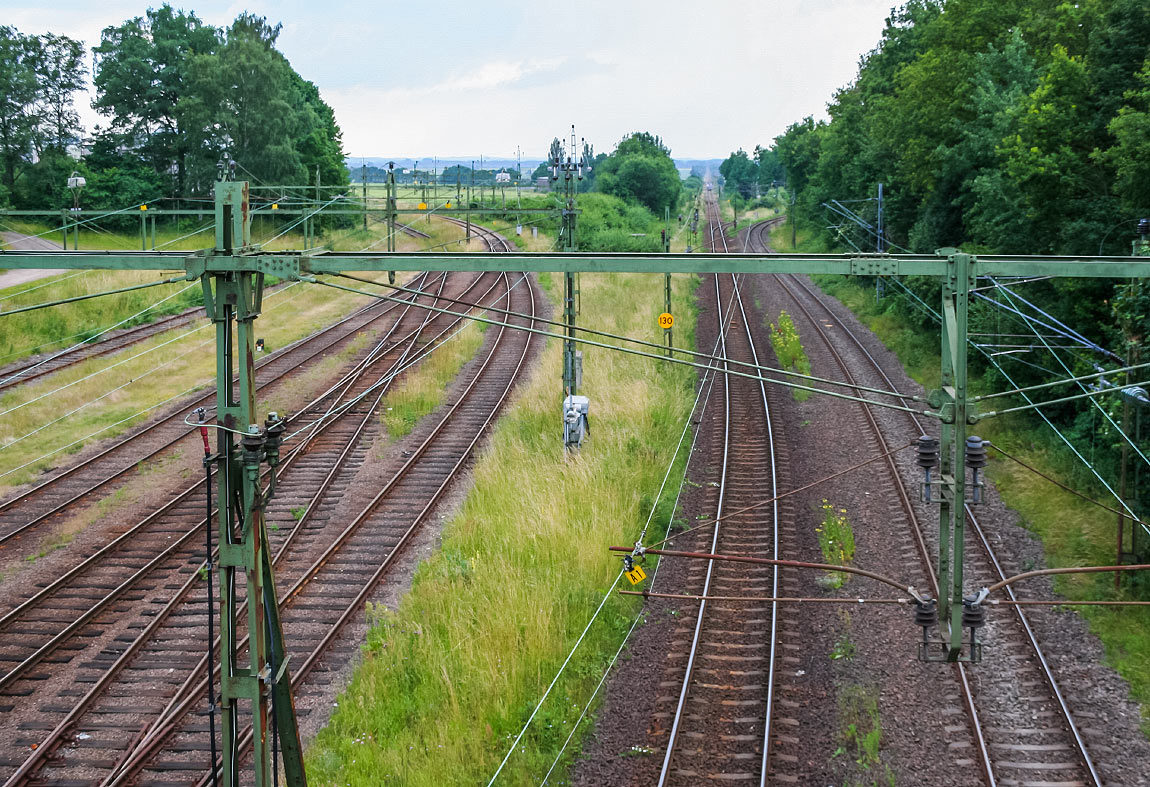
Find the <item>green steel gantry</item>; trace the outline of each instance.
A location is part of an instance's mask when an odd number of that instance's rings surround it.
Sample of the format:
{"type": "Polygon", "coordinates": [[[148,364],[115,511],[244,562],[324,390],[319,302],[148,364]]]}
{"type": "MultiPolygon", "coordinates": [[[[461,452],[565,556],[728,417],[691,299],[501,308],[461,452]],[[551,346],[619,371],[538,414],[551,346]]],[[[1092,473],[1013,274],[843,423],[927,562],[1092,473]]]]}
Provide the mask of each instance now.
{"type": "MultiPolygon", "coordinates": [[[[219,579],[223,783],[231,787],[239,782],[237,751],[240,701],[251,701],[256,787],[272,785],[270,734],[274,726],[280,737],[287,784],[298,787],[306,784],[263,513],[275,485],[260,486],[260,463],[276,466],[283,423],[271,416],[261,428],[257,420],[254,367],[255,345],[253,324],[260,312],[265,275],[296,281],[353,271],[505,271],[577,273],[789,273],[936,277],[942,280],[942,385],[929,395],[930,415],[941,421],[941,491],[938,564],[940,616],[950,626],[944,633],[947,661],[967,660],[962,639],[964,503],[967,499],[966,461],[963,450],[969,430],[981,418],[967,388],[967,338],[969,294],[978,276],[1143,278],[1150,275],[1150,259],[1139,257],[976,256],[948,248],[931,255],[844,254],[575,254],[573,203],[564,211],[566,239],[563,253],[444,254],[414,253],[359,253],[311,251],[265,252],[250,241],[251,210],[247,182],[221,180],[215,187],[215,247],[196,252],[0,251],[0,268],[104,269],[174,271],[202,283],[205,307],[217,330],[217,456],[219,579]],[[250,646],[242,666],[236,631],[241,605],[245,600],[250,646]],[[269,696],[273,697],[274,718],[268,720],[269,696]],[[236,592],[242,572],[246,593],[236,592]]],[[[573,283],[568,279],[566,299],[565,384],[574,384],[573,283]]],[[[388,184],[389,227],[394,231],[395,200],[393,177],[388,184]]]]}

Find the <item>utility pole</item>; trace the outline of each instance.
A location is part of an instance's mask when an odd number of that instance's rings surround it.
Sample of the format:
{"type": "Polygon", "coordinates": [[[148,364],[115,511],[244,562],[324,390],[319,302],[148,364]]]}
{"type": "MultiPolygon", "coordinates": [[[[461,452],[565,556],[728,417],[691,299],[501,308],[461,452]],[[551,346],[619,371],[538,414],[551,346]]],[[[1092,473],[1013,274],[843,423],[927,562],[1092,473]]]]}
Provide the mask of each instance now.
{"type": "MultiPolygon", "coordinates": [[[[671,273],[666,271],[664,285],[665,294],[664,314],[673,315],[672,308],[672,286],[671,273]]],[[[669,205],[665,209],[665,227],[663,231],[663,253],[669,253],[671,244],[670,221],[669,205]]],[[[666,356],[671,358],[673,346],[673,322],[664,328],[666,351],[666,356]]]]}
{"type": "Polygon", "coordinates": [[[791,192],[790,199],[789,219],[791,226],[791,241],[792,251],[796,249],[796,228],[794,211],[795,213],[795,193],[791,192]]]}
{"type": "Polygon", "coordinates": [[[884,222],[883,183],[878,183],[877,202],[877,218],[876,251],[879,253],[885,253],[884,222]]]}
{"type": "MultiPolygon", "coordinates": [[[[240,706],[250,703],[255,787],[269,787],[275,783],[271,768],[273,739],[277,734],[288,786],[303,787],[306,781],[286,650],[273,576],[264,512],[275,490],[275,474],[285,423],[270,413],[263,429],[258,425],[255,398],[255,354],[254,321],[261,311],[264,272],[222,271],[201,278],[207,311],[216,328],[217,382],[217,421],[223,428],[217,430],[218,568],[221,651],[220,708],[222,719],[222,775],[224,785],[240,784],[236,745],[241,729],[240,706]],[[242,606],[246,604],[247,666],[241,666],[238,641],[242,606]],[[270,467],[272,480],[266,489],[260,485],[260,466],[265,460],[270,467]],[[238,582],[247,585],[243,597],[236,592],[238,582]]],[[[216,183],[216,254],[231,255],[251,248],[248,183],[223,180],[216,183]]]]}
{"type": "MultiPolygon", "coordinates": [[[[396,252],[396,231],[397,190],[394,169],[394,162],[389,162],[388,166],[387,187],[387,252],[396,252]]],[[[388,270],[388,277],[390,285],[395,283],[395,274],[394,270],[388,270]]]]}
{"type": "Polygon", "coordinates": [[[470,183],[468,193],[466,220],[466,240],[469,245],[471,238],[471,228],[470,213],[475,177],[475,161],[471,160],[470,183]]]}
{"type": "Polygon", "coordinates": [[[361,160],[362,195],[363,201],[363,230],[366,232],[368,228],[368,194],[366,165],[361,160]]]}

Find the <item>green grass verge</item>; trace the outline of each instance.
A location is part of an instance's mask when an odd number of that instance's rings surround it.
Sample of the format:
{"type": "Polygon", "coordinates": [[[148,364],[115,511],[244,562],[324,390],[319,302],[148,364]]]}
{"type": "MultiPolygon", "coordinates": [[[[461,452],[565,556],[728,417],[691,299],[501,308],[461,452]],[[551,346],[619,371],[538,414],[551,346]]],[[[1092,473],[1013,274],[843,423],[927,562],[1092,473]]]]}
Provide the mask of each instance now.
{"type": "MultiPolygon", "coordinates": [[[[375,609],[362,663],[332,717],[308,751],[308,772],[314,785],[402,785],[483,784],[489,779],[621,568],[605,547],[633,541],[650,508],[691,404],[693,375],[690,370],[591,347],[584,352],[584,391],[591,399],[592,436],[579,452],[565,455],[560,444],[560,345],[550,340],[536,374],[498,424],[490,447],[475,467],[473,488],[442,534],[442,549],[419,566],[411,589],[395,612],[375,609]]],[[[639,606],[617,595],[611,599],[501,775],[500,785],[536,785],[553,761],[639,606]]],[[[657,315],[663,310],[661,275],[586,275],[582,277],[582,321],[602,329],[658,341],[657,315]]],[[[676,342],[693,343],[693,276],[675,277],[676,342]]],[[[541,276],[555,302],[558,277],[541,276]]],[[[662,501],[661,522],[668,520],[670,500],[662,501]]]]}

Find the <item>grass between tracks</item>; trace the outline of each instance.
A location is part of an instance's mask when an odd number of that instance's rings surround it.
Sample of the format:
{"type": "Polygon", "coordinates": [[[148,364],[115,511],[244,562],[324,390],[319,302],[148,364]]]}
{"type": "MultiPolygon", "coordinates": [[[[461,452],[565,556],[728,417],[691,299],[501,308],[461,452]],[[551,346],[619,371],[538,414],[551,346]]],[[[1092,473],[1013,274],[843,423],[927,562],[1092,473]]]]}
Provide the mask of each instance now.
{"type": "MultiPolygon", "coordinates": [[[[1111,565],[1114,559],[1116,517],[1062,490],[991,450],[988,474],[1006,505],[1020,515],[1021,524],[1041,539],[1048,567],[1111,565]]],[[[928,389],[939,386],[940,364],[937,338],[926,337],[897,313],[886,308],[890,300],[876,301],[874,290],[845,277],[814,277],[823,290],[840,299],[897,355],[911,377],[928,389]]],[[[1150,609],[1137,607],[1115,608],[1071,608],[1085,619],[1104,646],[1107,662],[1130,683],[1132,697],[1142,706],[1143,732],[1150,738],[1150,609]]],[[[1074,457],[1040,420],[1019,413],[980,422],[979,434],[1029,464],[1056,478],[1073,478],[1074,457]]],[[[1065,599],[1082,600],[1135,599],[1131,590],[1115,591],[1111,574],[1058,576],[1054,589],[1065,599]]],[[[785,225],[772,234],[773,248],[790,250],[790,229],[785,225]]],[[[798,252],[825,251],[809,240],[811,235],[800,228],[798,252]]],[[[986,393],[977,389],[980,381],[971,382],[975,393],[986,393]]]]}
{"type": "Polygon", "coordinates": [[[480,348],[487,324],[470,322],[444,340],[430,356],[389,391],[382,404],[381,420],[387,429],[390,441],[395,441],[409,433],[421,417],[430,413],[445,401],[448,387],[467,361],[474,357],[480,348]]]}
{"type": "MultiPolygon", "coordinates": [[[[315,785],[402,785],[485,784],[493,774],[621,568],[605,547],[633,542],[649,510],[691,405],[694,374],[688,369],[595,348],[584,350],[584,392],[590,397],[592,432],[581,451],[566,456],[560,444],[560,345],[549,340],[538,369],[496,428],[491,445],[475,466],[473,488],[442,534],[442,549],[418,567],[411,590],[394,612],[375,608],[362,662],[333,716],[308,752],[308,772],[315,785]]],[[[500,776],[499,785],[537,785],[554,761],[638,608],[633,599],[613,596],[500,776]]],[[[662,310],[662,276],[583,275],[581,322],[604,330],[660,341],[655,319],[662,310]]],[[[676,342],[693,344],[694,313],[691,276],[675,276],[676,342]]],[[[544,274],[541,281],[556,306],[562,279],[544,274]]],[[[671,500],[663,500],[657,522],[667,523],[671,500]]],[[[561,774],[552,776],[552,785],[566,782],[561,774]]]]}

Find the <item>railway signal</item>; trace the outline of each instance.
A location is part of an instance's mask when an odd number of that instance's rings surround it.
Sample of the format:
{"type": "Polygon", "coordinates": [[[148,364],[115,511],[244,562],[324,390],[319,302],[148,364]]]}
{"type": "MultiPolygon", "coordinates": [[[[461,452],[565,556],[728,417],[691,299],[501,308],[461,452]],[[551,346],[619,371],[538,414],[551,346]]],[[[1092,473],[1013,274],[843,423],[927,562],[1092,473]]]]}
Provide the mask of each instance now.
{"type": "MultiPolygon", "coordinates": [[[[262,510],[275,487],[262,488],[258,482],[260,465],[278,462],[274,424],[257,425],[254,381],[255,320],[260,313],[265,275],[302,282],[350,271],[493,271],[562,272],[565,276],[564,376],[572,398],[578,387],[575,327],[575,274],[580,272],[707,273],[828,273],[844,275],[927,276],[942,279],[942,386],[930,394],[927,414],[943,424],[938,453],[939,476],[928,483],[940,508],[939,589],[937,608],[946,641],[938,659],[968,661],[963,632],[978,629],[984,617],[979,593],[967,594],[963,579],[963,505],[968,485],[978,490],[978,476],[968,483],[966,468],[979,469],[977,450],[967,458],[969,429],[983,418],[967,391],[966,349],[969,294],[978,275],[1139,278],[1150,276],[1150,260],[1138,257],[973,256],[951,248],[928,255],[851,254],[847,255],[721,254],[582,254],[575,252],[575,186],[586,159],[576,162],[574,154],[565,161],[553,159],[553,172],[566,174],[562,253],[452,254],[397,254],[390,238],[385,254],[306,251],[266,252],[250,242],[251,209],[248,183],[221,178],[215,189],[215,245],[199,252],[46,252],[0,251],[0,267],[182,271],[187,281],[201,281],[206,309],[217,329],[217,446],[219,509],[218,522],[221,646],[220,659],[223,718],[224,785],[239,783],[237,752],[241,703],[252,702],[256,787],[272,784],[268,735],[275,729],[282,743],[283,767],[289,785],[306,785],[302,762],[262,510]],[[237,582],[246,582],[248,629],[254,635],[246,658],[237,645],[237,582]]],[[[392,239],[396,215],[394,170],[389,167],[387,212],[392,239]]],[[[933,613],[924,609],[916,619],[924,627],[933,613]]],[[[1150,244],[1143,240],[1135,251],[1144,254],[1150,244]]],[[[585,409],[576,420],[587,427],[585,409]]]]}

